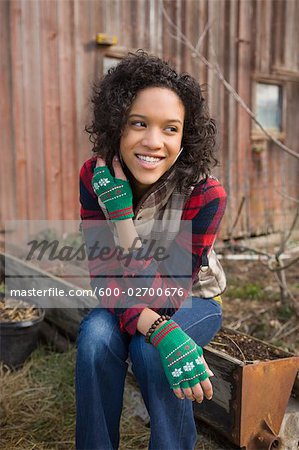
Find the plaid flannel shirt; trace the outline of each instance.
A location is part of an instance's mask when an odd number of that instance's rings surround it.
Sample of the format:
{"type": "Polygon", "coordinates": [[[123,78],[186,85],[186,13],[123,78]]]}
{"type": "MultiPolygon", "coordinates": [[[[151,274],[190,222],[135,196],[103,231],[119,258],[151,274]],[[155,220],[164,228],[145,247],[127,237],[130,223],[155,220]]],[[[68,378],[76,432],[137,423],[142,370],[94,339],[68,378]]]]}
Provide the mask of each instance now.
{"type": "MultiPolygon", "coordinates": [[[[209,265],[208,258],[216,237],[217,232],[226,207],[226,193],[218,180],[212,177],[199,181],[188,195],[179,193],[172,182],[173,172],[166,178],[163,177],[154,184],[142,198],[134,210],[134,223],[137,230],[153,218],[160,220],[173,220],[178,223],[185,220],[192,221],[192,249],[185,244],[182,236],[174,240],[175,251],[183,257],[188,248],[192,253],[192,277],[190,277],[190,291],[200,288],[200,281],[198,275],[201,267],[209,265]]],[[[112,298],[99,297],[102,305],[118,316],[121,330],[131,335],[135,334],[140,313],[146,306],[160,313],[172,313],[178,309],[190,292],[185,288],[184,295],[178,298],[166,299],[156,299],[143,297],[141,302],[136,303],[136,298],[130,307],[119,307],[122,299],[118,299],[114,306],[112,298]],[[160,307],[163,300],[166,306],[160,307]]],[[[84,227],[84,223],[93,224],[89,221],[106,221],[112,225],[108,219],[108,215],[104,205],[99,202],[91,184],[96,161],[94,157],[85,162],[80,172],[80,194],[82,227],[86,242],[88,225],[84,227]]],[[[159,267],[154,259],[136,260],[133,250],[130,266],[122,266],[122,276],[127,277],[141,276],[143,281],[147,280],[147,286],[152,288],[156,291],[159,287],[164,293],[166,287],[177,286],[175,279],[161,277],[159,273],[159,267]]],[[[113,289],[119,285],[121,279],[116,276],[105,279],[101,278],[103,269],[107,270],[107,262],[94,260],[89,262],[89,268],[92,286],[105,286],[113,289]]],[[[117,264],[113,258],[109,261],[111,273],[119,268],[119,260],[117,264]]],[[[222,294],[218,291],[215,295],[222,294]]],[[[128,305],[127,300],[123,304],[128,305]]]]}

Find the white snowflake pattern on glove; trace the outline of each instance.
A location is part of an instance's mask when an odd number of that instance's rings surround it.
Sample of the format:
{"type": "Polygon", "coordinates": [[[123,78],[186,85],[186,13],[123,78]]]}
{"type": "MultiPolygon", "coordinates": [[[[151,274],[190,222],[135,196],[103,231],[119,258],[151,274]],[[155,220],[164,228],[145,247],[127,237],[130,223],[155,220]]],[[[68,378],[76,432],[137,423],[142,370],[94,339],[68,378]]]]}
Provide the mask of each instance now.
{"type": "Polygon", "coordinates": [[[172,376],[177,377],[178,377],[182,374],[182,370],[179,368],[180,369],[176,369],[172,372],[172,376]]]}
{"type": "Polygon", "coordinates": [[[195,366],[194,366],[193,362],[187,362],[186,365],[183,366],[184,371],[189,371],[193,370],[195,366]]]}
{"type": "Polygon", "coordinates": [[[202,364],[203,364],[203,360],[199,357],[198,358],[197,357],[195,361],[197,365],[202,364]]]}
{"type": "Polygon", "coordinates": [[[98,182],[98,186],[105,186],[111,182],[107,179],[109,178],[102,178],[104,179],[100,179],[98,182]]]}

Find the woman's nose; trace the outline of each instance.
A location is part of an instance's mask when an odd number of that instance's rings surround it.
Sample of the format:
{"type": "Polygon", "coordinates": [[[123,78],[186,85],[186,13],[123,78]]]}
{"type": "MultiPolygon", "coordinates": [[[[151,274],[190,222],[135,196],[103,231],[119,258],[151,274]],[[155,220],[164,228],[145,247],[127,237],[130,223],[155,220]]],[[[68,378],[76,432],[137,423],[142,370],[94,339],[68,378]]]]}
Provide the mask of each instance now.
{"type": "Polygon", "coordinates": [[[163,140],[160,131],[158,130],[148,128],[142,140],[142,145],[151,149],[158,149],[163,147],[163,140]]]}

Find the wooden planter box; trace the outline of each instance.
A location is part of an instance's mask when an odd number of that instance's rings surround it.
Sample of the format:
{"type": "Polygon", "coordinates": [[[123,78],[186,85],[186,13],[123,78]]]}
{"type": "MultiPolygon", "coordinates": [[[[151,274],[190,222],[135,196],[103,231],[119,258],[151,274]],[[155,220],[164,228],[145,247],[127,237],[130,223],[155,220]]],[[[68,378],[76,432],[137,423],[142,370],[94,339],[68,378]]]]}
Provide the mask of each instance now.
{"type": "MultiPolygon", "coordinates": [[[[24,261],[10,254],[6,253],[0,251],[0,269],[4,274],[6,270],[10,274],[6,278],[6,287],[8,292],[12,289],[45,289],[52,288],[57,291],[62,290],[66,292],[70,289],[79,289],[83,287],[78,283],[72,283],[56,276],[30,263],[24,261]]],[[[94,297],[82,295],[75,299],[72,297],[52,295],[48,303],[46,298],[36,297],[32,298],[36,304],[45,309],[45,320],[43,324],[43,329],[45,332],[45,327],[48,322],[54,324],[68,336],[72,340],[76,339],[80,322],[90,309],[98,304],[98,300],[94,297]],[[48,307],[48,304],[53,307],[48,307]]],[[[86,274],[86,284],[83,288],[90,288],[89,283],[89,274],[86,274]]],[[[79,280],[82,281],[82,274],[78,271],[78,276],[75,281],[79,280]]],[[[46,334],[50,335],[51,333],[48,328],[46,334]]]]}
{"type": "MultiPolygon", "coordinates": [[[[270,449],[280,448],[280,440],[278,436],[283,417],[286,409],[299,366],[299,358],[257,339],[250,337],[254,345],[264,345],[269,349],[273,349],[273,354],[277,354],[277,359],[249,362],[239,360],[209,346],[205,347],[204,354],[208,364],[215,375],[212,379],[214,394],[212,401],[204,400],[202,404],[194,403],[194,411],[195,417],[206,422],[236,445],[249,450],[270,449]]],[[[224,328],[222,328],[225,332],[237,334],[249,338],[247,335],[224,328]]]]}

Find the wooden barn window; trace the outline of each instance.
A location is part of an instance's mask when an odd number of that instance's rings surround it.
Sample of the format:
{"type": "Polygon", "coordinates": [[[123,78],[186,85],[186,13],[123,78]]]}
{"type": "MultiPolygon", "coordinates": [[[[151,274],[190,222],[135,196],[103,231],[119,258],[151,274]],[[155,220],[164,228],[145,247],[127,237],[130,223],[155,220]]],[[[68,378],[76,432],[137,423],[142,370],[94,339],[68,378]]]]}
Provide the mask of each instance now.
{"type": "Polygon", "coordinates": [[[103,74],[106,74],[110,68],[115,66],[120,62],[121,58],[117,58],[108,56],[104,56],[103,61],[103,74]]]}
{"type": "Polygon", "coordinates": [[[102,76],[107,74],[108,70],[113,67],[117,65],[123,58],[127,56],[129,52],[135,53],[137,49],[117,46],[113,46],[106,48],[106,46],[102,46],[98,45],[97,61],[97,65],[96,72],[102,76]]]}
{"type": "Polygon", "coordinates": [[[258,121],[262,124],[264,128],[278,132],[282,132],[282,87],[277,84],[258,82],[256,86],[256,114],[258,121]]]}

